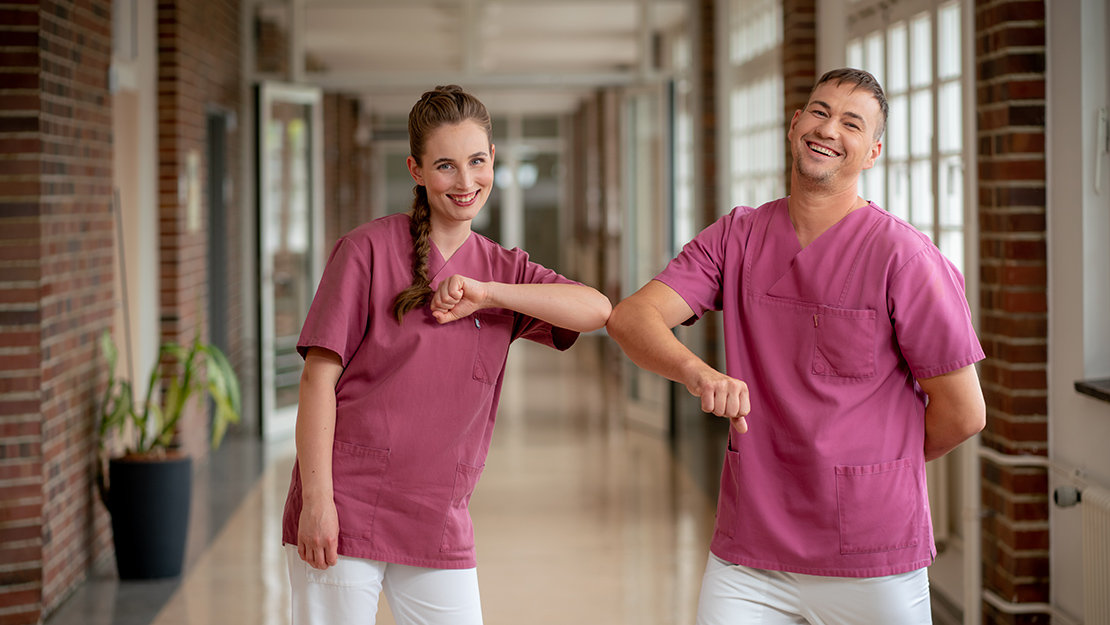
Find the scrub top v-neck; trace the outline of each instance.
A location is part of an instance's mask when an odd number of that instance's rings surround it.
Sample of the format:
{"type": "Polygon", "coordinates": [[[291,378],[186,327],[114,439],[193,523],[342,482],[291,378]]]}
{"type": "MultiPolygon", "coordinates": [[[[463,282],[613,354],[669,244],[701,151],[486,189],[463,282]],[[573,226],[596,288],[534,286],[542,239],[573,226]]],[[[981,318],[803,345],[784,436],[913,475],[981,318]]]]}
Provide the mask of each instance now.
{"type": "Polygon", "coordinates": [[[923,234],[871,203],[852,212],[804,248],[799,243],[783,198],[754,209],[739,207],[701,232],[656,279],[671,287],[688,303],[698,319],[708,310],[723,310],[727,374],[748,383],[751,402],[747,434],[730,431],[711,552],[728,561],[757,568],[827,576],[868,577],[895,574],[927,566],[935,556],[925,483],[924,442],[924,396],[914,380],[957,370],[984,357],[971,325],[962,276],[923,234]]]}
{"type": "MultiPolygon", "coordinates": [[[[393,215],[364,224],[340,239],[334,247],[297,345],[302,355],[312,346],[328,349],[340,355],[344,369],[336,387],[336,418],[333,464],[334,497],[339,517],[339,554],[429,568],[472,568],[476,563],[468,502],[483,468],[490,443],[509,345],[520,337],[563,350],[574,344],[578,334],[506,309],[487,309],[451,323],[438,324],[426,306],[411,311],[400,325],[392,315],[392,300],[411,283],[413,255],[408,215],[393,215]]],[[[575,283],[533,262],[519,249],[509,250],[473,232],[446,262],[433,243],[428,268],[433,290],[444,279],[457,273],[481,281],[509,283],[575,283]]],[[[295,544],[302,500],[299,468],[295,465],[283,521],[283,542],[295,544]]]]}

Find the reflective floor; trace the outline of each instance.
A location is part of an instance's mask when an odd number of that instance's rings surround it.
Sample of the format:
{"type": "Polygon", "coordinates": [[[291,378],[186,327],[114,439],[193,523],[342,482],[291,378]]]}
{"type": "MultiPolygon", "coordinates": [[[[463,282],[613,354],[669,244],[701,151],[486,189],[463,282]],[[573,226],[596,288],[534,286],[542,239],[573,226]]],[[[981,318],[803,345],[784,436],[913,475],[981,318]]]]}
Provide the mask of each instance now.
{"type": "MultiPolygon", "coordinates": [[[[626,427],[613,373],[615,358],[604,349],[608,339],[589,335],[564,354],[523,342],[513,345],[498,423],[484,475],[472,499],[483,607],[486,624],[691,624],[712,526],[717,467],[713,424],[677,444],[647,427],[626,427]]],[[[242,441],[225,446],[198,477],[186,572],[180,580],[118,583],[108,571],[87,583],[45,622],[49,625],[279,625],[288,623],[288,583],[278,528],[293,456],[289,443],[265,449],[242,441]]],[[[385,601],[377,623],[393,624],[385,601]]]]}

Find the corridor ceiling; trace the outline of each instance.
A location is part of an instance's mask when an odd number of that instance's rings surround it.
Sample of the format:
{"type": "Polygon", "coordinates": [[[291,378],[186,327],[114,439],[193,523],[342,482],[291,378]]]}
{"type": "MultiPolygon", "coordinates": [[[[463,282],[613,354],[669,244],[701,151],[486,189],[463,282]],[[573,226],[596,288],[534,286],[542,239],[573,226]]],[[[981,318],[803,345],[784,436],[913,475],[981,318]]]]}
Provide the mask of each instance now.
{"type": "Polygon", "coordinates": [[[573,110],[581,99],[601,85],[632,85],[652,79],[653,34],[684,26],[688,0],[254,0],[255,13],[280,24],[290,34],[293,45],[290,59],[302,59],[292,80],[317,85],[329,90],[360,94],[368,107],[384,113],[405,113],[422,91],[439,84],[458,83],[483,99],[492,112],[564,113],[573,110]]]}

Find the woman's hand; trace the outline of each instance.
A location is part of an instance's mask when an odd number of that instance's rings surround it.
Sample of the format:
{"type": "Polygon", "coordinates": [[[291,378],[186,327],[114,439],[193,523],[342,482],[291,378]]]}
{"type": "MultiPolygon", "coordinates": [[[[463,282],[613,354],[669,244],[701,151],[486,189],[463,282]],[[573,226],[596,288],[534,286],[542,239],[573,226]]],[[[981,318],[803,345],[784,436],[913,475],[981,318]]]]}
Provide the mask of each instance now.
{"type": "Polygon", "coordinates": [[[323,570],[337,563],[338,523],[336,508],[333,500],[329,498],[325,501],[314,502],[304,501],[300,515],[297,548],[299,557],[313,568],[323,570]]]}
{"type": "Polygon", "coordinates": [[[431,305],[432,314],[438,322],[442,324],[466,317],[483,308],[488,295],[485,283],[456,274],[442,281],[432,298],[431,305]]]}
{"type": "Polygon", "coordinates": [[[296,435],[297,459],[303,498],[297,541],[298,554],[302,560],[317,569],[325,569],[337,562],[338,521],[333,495],[332,458],[336,410],[335,386],[343,370],[341,356],[330,350],[316,346],[308,348],[300,384],[296,435]]]}

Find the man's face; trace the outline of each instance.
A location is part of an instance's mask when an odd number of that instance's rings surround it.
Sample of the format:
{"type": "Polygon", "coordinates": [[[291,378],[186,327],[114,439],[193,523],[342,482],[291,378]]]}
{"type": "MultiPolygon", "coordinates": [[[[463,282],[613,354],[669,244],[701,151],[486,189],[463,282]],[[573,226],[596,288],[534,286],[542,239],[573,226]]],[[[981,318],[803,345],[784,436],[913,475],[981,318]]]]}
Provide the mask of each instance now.
{"type": "Polygon", "coordinates": [[[794,174],[801,179],[825,187],[837,187],[847,184],[855,184],[861,171],[872,167],[881,150],[881,142],[873,138],[881,117],[879,104],[870,92],[850,83],[827,82],[818,86],[813,92],[805,109],[795,113],[788,133],[793,159],[794,174]]]}

